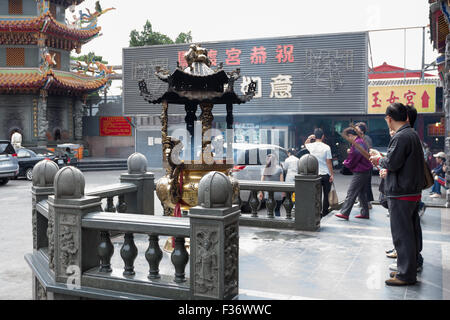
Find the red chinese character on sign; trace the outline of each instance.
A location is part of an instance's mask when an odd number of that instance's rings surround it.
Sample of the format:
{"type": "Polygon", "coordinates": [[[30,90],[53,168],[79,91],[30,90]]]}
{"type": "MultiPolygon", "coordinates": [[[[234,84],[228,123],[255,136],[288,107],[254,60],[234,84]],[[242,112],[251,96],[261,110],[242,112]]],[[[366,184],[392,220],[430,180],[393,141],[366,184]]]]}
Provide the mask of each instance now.
{"type": "Polygon", "coordinates": [[[399,97],[396,97],[394,91],[391,91],[391,93],[390,98],[385,101],[389,102],[391,104],[396,102],[396,100],[399,100],[399,97]]]}
{"type": "Polygon", "coordinates": [[[217,50],[213,50],[211,49],[209,50],[208,51],[208,58],[210,59],[212,67],[213,66],[217,66],[217,50]]]}
{"type": "Polygon", "coordinates": [[[184,56],[186,52],[187,51],[178,51],[178,61],[179,65],[183,68],[186,68],[188,66],[187,62],[184,57],[184,56]]]}
{"type": "Polygon", "coordinates": [[[227,65],[240,65],[240,58],[241,50],[234,48],[230,49],[227,49],[226,51],[227,59],[225,60],[227,65]]]}
{"type": "Polygon", "coordinates": [[[378,103],[381,102],[381,99],[378,98],[378,96],[380,92],[377,91],[377,92],[372,93],[373,97],[374,104],[371,106],[372,108],[381,107],[381,104],[378,103]]]}
{"type": "Polygon", "coordinates": [[[404,98],[406,98],[407,102],[406,104],[412,106],[414,106],[414,102],[413,101],[414,97],[416,94],[416,93],[410,90],[408,90],[408,92],[404,94],[404,98]]]}
{"type": "Polygon", "coordinates": [[[259,47],[253,47],[250,59],[251,60],[251,64],[265,64],[266,62],[267,55],[265,47],[262,46],[258,48],[259,47]]]}
{"type": "Polygon", "coordinates": [[[294,61],[294,57],[293,53],[294,47],[293,45],[278,45],[276,51],[277,53],[276,58],[278,61],[278,63],[287,63],[285,62],[293,63],[294,61]]]}

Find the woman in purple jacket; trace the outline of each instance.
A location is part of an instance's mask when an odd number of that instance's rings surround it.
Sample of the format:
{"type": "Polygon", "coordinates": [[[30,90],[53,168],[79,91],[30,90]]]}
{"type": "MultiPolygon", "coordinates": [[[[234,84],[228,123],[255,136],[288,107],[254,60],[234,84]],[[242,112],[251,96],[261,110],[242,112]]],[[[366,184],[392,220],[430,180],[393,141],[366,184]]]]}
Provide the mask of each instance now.
{"type": "MultiPolygon", "coordinates": [[[[337,217],[343,219],[348,220],[351,211],[357,197],[359,197],[361,204],[361,213],[354,218],[369,219],[369,205],[367,197],[367,188],[371,173],[372,173],[372,165],[370,161],[364,157],[358,149],[352,144],[347,157],[343,164],[351,171],[354,173],[349,187],[345,201],[341,209],[340,213],[335,215],[337,217]]],[[[346,128],[343,133],[345,135],[368,152],[368,148],[365,142],[357,134],[353,128],[346,128]]]]}

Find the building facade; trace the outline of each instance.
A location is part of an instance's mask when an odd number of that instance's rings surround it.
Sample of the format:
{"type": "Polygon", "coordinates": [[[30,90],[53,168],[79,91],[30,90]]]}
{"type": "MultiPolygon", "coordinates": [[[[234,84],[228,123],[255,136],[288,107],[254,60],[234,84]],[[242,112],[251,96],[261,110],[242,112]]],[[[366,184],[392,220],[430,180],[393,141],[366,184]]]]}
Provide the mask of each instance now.
{"type": "Polygon", "coordinates": [[[83,0],[8,0],[0,2],[0,139],[9,139],[13,129],[19,129],[23,136],[23,146],[45,146],[68,142],[83,143],[83,128],[82,121],[87,95],[104,87],[108,81],[107,75],[94,72],[88,75],[85,71],[71,72],[70,55],[72,51],[81,52],[81,46],[98,36],[101,28],[97,26],[97,17],[103,13],[96,11],[91,15],[84,14],[70,23],[71,17],[66,17],[66,11],[70,6],[70,11],[75,12],[75,6],[81,4],[83,0]]]}

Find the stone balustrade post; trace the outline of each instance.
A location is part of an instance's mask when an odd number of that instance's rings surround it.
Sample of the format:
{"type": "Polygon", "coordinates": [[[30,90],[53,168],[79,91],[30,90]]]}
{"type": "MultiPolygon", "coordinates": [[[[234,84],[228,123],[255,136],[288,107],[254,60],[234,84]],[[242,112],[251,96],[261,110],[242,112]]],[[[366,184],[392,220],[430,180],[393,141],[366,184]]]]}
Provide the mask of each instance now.
{"type": "Polygon", "coordinates": [[[120,181],[124,183],[131,183],[136,185],[138,189],[136,193],[126,194],[124,200],[127,206],[127,213],[133,213],[150,215],[154,215],[154,174],[147,171],[147,160],[145,156],[139,153],[135,153],[130,155],[127,161],[128,167],[128,172],[121,174],[120,181]]]}
{"type": "Polygon", "coordinates": [[[54,187],[55,195],[49,197],[48,201],[49,207],[49,215],[54,222],[53,234],[52,235],[54,246],[51,251],[53,252],[50,261],[55,274],[55,281],[74,286],[81,285],[81,274],[88,269],[99,266],[100,262],[97,250],[100,239],[99,233],[95,230],[86,229],[82,231],[82,217],[90,212],[101,212],[101,201],[99,197],[90,197],[84,195],[85,182],[84,177],[81,171],[74,167],[69,166],[61,169],[57,172],[54,181],[54,187]]]}
{"type": "Polygon", "coordinates": [[[191,229],[190,236],[190,266],[191,296],[195,299],[232,299],[238,295],[239,281],[239,219],[240,213],[239,206],[232,204],[232,185],[230,179],[221,172],[210,172],[200,180],[198,190],[198,206],[190,209],[189,213],[191,229]]]}
{"type": "Polygon", "coordinates": [[[301,157],[298,163],[298,173],[295,177],[295,230],[312,231],[317,231],[320,227],[322,200],[322,194],[321,179],[318,175],[318,159],[312,155],[308,154],[301,157]]]}
{"type": "Polygon", "coordinates": [[[50,160],[42,160],[34,166],[33,170],[32,203],[32,221],[33,243],[33,248],[35,251],[48,246],[48,239],[47,235],[48,223],[48,219],[41,214],[36,209],[36,205],[43,200],[47,200],[49,196],[54,194],[53,182],[55,176],[59,169],[58,165],[54,162],[50,160]]]}

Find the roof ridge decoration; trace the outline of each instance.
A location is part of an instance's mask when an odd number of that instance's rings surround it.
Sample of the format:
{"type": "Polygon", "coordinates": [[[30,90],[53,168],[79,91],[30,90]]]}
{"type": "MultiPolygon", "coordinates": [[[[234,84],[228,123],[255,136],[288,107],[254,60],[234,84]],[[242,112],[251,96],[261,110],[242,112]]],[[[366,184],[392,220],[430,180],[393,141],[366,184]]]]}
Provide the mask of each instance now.
{"type": "Polygon", "coordinates": [[[52,67],[57,65],[56,61],[55,60],[56,53],[55,52],[52,56],[49,52],[48,48],[46,47],[45,47],[41,55],[41,62],[39,68],[40,72],[43,73],[47,73],[52,67]]]}

